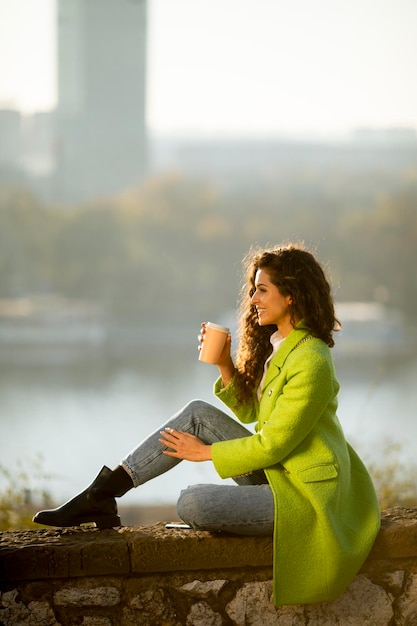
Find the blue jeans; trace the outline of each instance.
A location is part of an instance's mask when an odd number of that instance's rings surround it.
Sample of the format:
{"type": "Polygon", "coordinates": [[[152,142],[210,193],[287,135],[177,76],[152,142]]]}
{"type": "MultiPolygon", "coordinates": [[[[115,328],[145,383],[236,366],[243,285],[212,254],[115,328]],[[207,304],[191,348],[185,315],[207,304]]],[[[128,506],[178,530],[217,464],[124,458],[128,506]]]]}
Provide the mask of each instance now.
{"type": "MultiPolygon", "coordinates": [[[[263,471],[255,471],[248,475],[233,478],[238,486],[205,484],[191,486],[181,492],[177,505],[178,516],[195,529],[232,532],[237,534],[267,536],[272,535],[274,524],[274,502],[272,492],[263,471]]],[[[164,446],[159,442],[160,430],[169,427],[195,435],[206,444],[249,436],[251,432],[225,413],[204,401],[193,400],[178,412],[159,429],[149,436],[126,456],[120,463],[130,475],[136,487],[166,472],[182,461],[163,454],[164,446]]]]}

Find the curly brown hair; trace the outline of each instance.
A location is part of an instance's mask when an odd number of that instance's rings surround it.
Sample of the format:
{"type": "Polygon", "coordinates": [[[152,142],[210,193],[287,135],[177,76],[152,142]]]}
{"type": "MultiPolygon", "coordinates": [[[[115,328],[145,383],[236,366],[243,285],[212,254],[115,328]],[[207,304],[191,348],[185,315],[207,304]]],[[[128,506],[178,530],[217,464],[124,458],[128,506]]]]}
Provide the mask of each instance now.
{"type": "Polygon", "coordinates": [[[330,347],[334,347],[333,332],[341,329],[340,323],[335,316],[334,306],[330,285],[320,264],[311,253],[301,243],[291,243],[282,247],[249,251],[244,260],[244,267],[246,271],[246,279],[242,288],[239,323],[239,344],[236,356],[236,368],[235,383],[238,401],[242,403],[251,400],[262,375],[265,361],[272,351],[270,336],[278,328],[274,325],[260,326],[255,308],[252,304],[251,299],[255,291],[255,274],[260,269],[266,270],[272,283],[277,286],[282,296],[292,296],[291,319],[294,326],[296,320],[302,320],[303,327],[307,328],[313,336],[321,339],[330,347]]]}

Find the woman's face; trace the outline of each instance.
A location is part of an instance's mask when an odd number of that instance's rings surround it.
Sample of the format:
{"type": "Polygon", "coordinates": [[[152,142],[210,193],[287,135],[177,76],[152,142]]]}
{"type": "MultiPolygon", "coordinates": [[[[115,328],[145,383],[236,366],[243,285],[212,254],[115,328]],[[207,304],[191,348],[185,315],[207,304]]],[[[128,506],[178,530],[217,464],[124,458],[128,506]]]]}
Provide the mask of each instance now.
{"type": "Polygon", "coordinates": [[[269,274],[264,269],[260,269],[256,272],[255,279],[255,291],[251,299],[252,304],[256,307],[259,325],[263,326],[273,324],[277,325],[282,334],[288,332],[293,328],[290,319],[290,304],[292,300],[291,296],[283,296],[280,292],[277,286],[272,283],[269,274]]]}

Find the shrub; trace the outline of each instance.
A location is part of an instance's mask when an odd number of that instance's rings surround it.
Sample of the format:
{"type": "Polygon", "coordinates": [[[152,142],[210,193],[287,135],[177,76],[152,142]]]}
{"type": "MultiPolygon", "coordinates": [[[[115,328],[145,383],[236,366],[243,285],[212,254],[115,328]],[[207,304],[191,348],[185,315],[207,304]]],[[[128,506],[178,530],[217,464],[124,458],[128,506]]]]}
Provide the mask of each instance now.
{"type": "Polygon", "coordinates": [[[2,485],[0,489],[0,531],[35,528],[39,528],[39,525],[33,523],[32,518],[34,511],[35,504],[39,504],[43,507],[51,506],[52,501],[50,495],[46,490],[36,488],[35,485],[51,478],[42,470],[42,459],[39,455],[35,460],[25,464],[25,470],[20,461],[15,471],[0,465],[0,480],[2,485]]]}
{"type": "Polygon", "coordinates": [[[368,464],[369,470],[373,479],[382,510],[398,506],[405,507],[417,507],[417,484],[416,480],[417,470],[415,466],[409,464],[405,465],[400,461],[400,453],[401,449],[400,445],[390,443],[385,446],[383,453],[383,465],[381,462],[368,464]]]}

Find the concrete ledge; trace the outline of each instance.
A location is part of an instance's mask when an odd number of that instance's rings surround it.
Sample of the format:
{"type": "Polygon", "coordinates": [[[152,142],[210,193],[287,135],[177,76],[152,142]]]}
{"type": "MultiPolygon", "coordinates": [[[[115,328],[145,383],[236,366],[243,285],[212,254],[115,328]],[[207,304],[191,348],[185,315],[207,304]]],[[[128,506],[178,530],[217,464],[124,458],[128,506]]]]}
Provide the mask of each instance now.
{"type": "Polygon", "coordinates": [[[79,528],[75,529],[6,532],[0,535],[0,581],[12,581],[90,576],[119,575],[204,569],[259,567],[264,566],[272,567],[272,539],[239,536],[224,533],[218,534],[203,531],[168,529],[163,522],[145,527],[123,527],[117,530],[111,529],[103,530],[79,528]]]}
{"type": "MultiPolygon", "coordinates": [[[[6,532],[0,534],[0,581],[6,582],[28,580],[91,576],[138,574],[142,573],[210,569],[261,567],[272,567],[272,540],[268,538],[244,537],[223,533],[216,534],[203,531],[166,529],[163,522],[143,527],[125,527],[105,530],[78,528],[55,530],[43,529],[39,530],[6,532]]],[[[367,561],[383,559],[417,558],[417,509],[394,508],[383,512],[380,532],[367,561]]]]}
{"type": "Polygon", "coordinates": [[[409,509],[398,507],[381,512],[381,529],[373,548],[368,558],[370,560],[376,559],[417,557],[417,508],[409,509]]]}
{"type": "Polygon", "coordinates": [[[230,534],[166,529],[163,522],[149,526],[102,530],[84,528],[46,529],[0,533],[0,626],[72,626],[76,624],[94,626],[221,626],[246,626],[260,624],[279,626],[316,624],[322,626],[393,626],[410,626],[417,623],[417,509],[394,508],[383,512],[381,531],[364,566],[343,596],[331,603],[275,608],[272,603],[272,540],[267,538],[242,537],[230,534]]]}

